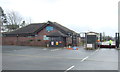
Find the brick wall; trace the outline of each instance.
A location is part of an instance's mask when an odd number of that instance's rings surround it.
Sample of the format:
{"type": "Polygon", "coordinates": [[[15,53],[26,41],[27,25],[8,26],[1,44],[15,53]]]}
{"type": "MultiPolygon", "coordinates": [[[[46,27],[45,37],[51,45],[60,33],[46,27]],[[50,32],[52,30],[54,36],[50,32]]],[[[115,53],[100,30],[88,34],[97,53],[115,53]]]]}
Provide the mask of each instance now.
{"type": "Polygon", "coordinates": [[[54,30],[49,32],[47,31],[46,31],[45,27],[44,29],[39,32],[38,31],[38,36],[32,37],[2,37],[2,45],[22,45],[35,46],[33,45],[38,46],[46,46],[47,43],[49,43],[49,40],[43,40],[43,37],[44,35],[48,35],[54,32],[58,32],[58,30],[54,28],[54,30]]]}
{"type": "MultiPolygon", "coordinates": [[[[58,30],[54,28],[54,30],[49,32],[47,31],[46,31],[45,27],[44,29],[39,32],[38,31],[38,36],[32,37],[2,37],[2,45],[21,45],[34,46],[46,46],[47,43],[49,43],[49,40],[43,40],[43,36],[46,35],[48,35],[54,32],[58,32],[58,30]]],[[[66,39],[66,46],[70,44],[72,44],[72,39],[73,38],[69,37],[67,38],[66,39]]],[[[77,37],[77,42],[79,45],[79,41],[80,42],[78,38],[77,37]]]]}

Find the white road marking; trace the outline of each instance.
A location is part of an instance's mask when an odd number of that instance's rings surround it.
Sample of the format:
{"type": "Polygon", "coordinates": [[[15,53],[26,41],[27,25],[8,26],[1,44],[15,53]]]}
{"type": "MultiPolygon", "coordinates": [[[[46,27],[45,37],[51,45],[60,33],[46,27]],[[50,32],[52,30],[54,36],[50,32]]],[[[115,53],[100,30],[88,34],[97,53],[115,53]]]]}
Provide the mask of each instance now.
{"type": "Polygon", "coordinates": [[[82,62],[88,58],[90,57],[88,56],[84,58],[80,61],[82,62]]]}
{"type": "Polygon", "coordinates": [[[72,66],[70,67],[66,70],[63,72],[66,72],[70,70],[76,66],[72,66]]]}
{"type": "Polygon", "coordinates": [[[87,56],[80,61],[82,62],[89,58],[89,56],[93,55],[95,52],[99,51],[99,49],[97,49],[97,50],[93,52],[93,53],[88,56],[87,56]]]}
{"type": "Polygon", "coordinates": [[[49,50],[52,51],[56,51],[61,49],[52,49],[54,50],[49,50]]]}

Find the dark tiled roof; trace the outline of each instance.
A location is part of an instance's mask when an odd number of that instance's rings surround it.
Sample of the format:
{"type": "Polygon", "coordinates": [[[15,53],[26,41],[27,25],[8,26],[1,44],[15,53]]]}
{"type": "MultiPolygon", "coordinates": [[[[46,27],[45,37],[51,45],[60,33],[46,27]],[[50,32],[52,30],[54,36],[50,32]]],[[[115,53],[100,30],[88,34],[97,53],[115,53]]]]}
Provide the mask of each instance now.
{"type": "Polygon", "coordinates": [[[62,32],[63,30],[66,34],[69,33],[77,33],[75,32],[74,31],[67,28],[68,27],[62,26],[62,25],[55,22],[54,21],[54,25],[61,29],[62,32]]]}
{"type": "Polygon", "coordinates": [[[7,36],[8,35],[16,35],[14,36],[19,35],[33,35],[40,31],[49,24],[56,28],[57,29],[64,34],[68,35],[66,34],[70,33],[74,34],[72,33],[76,34],[77,33],[73,31],[55,22],[51,22],[49,21],[46,23],[35,23],[28,25],[24,27],[11,32],[4,33],[2,34],[7,36]]]}
{"type": "Polygon", "coordinates": [[[18,34],[29,33],[33,33],[45,25],[45,23],[33,23],[35,24],[31,24],[26,26],[22,28],[20,28],[16,30],[11,32],[3,33],[4,34],[18,34]]]}
{"type": "Polygon", "coordinates": [[[50,37],[53,36],[51,37],[56,36],[60,36],[64,37],[68,36],[64,34],[59,31],[57,32],[51,33],[51,34],[46,36],[50,37]]]}

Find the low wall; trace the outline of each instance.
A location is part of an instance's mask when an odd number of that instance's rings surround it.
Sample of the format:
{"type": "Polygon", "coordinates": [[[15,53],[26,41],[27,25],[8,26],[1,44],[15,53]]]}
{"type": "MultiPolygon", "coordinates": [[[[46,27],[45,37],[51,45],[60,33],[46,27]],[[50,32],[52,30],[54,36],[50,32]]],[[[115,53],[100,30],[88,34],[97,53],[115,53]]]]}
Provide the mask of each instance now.
{"type": "Polygon", "coordinates": [[[2,37],[2,45],[20,45],[33,46],[46,46],[46,45],[49,41],[42,40],[34,37],[34,38],[20,37],[2,37]]]}

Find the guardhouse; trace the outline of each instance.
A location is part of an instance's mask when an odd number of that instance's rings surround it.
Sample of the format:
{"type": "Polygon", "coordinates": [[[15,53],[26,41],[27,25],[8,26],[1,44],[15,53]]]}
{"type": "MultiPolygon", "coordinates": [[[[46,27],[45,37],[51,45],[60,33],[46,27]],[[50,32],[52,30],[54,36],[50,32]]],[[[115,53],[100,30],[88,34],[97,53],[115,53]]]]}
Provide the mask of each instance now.
{"type": "Polygon", "coordinates": [[[93,32],[88,32],[86,33],[85,34],[85,48],[90,49],[96,49],[98,47],[97,40],[99,39],[100,35],[99,33],[93,32]]]}

